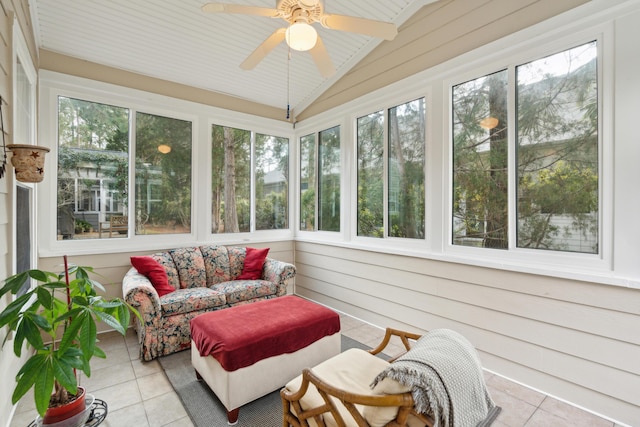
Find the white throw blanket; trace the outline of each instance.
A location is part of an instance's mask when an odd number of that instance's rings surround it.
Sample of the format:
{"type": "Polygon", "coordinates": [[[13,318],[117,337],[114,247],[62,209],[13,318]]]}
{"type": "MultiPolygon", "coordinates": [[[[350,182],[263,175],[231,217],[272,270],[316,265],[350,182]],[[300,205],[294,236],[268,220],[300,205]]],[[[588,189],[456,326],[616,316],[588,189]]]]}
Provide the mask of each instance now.
{"type": "Polygon", "coordinates": [[[480,362],[474,347],[462,335],[447,329],[432,330],[420,338],[408,352],[399,358],[375,378],[372,387],[387,376],[411,388],[417,411],[432,416],[434,420],[434,427],[442,426],[449,427],[467,427],[481,425],[489,425],[497,415],[500,409],[493,402],[486,388],[480,362]]]}

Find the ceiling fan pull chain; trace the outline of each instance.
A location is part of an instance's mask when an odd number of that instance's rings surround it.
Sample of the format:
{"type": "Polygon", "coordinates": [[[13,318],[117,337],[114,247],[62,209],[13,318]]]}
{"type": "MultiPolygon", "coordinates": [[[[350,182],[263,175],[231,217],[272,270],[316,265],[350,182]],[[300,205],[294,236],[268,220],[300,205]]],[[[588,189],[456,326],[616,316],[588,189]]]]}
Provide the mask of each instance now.
{"type": "Polygon", "coordinates": [[[287,51],[287,104],[287,108],[286,119],[289,120],[290,118],[290,70],[291,52],[291,48],[289,47],[287,51]]]}

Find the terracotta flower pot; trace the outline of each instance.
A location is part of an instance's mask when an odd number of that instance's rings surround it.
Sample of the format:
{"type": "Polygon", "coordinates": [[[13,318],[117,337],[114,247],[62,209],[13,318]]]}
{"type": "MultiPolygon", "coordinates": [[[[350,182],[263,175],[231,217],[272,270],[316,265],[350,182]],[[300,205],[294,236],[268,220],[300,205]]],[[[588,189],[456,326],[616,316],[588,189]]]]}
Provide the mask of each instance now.
{"type": "Polygon", "coordinates": [[[86,394],[86,390],[80,386],[78,388],[78,393],[76,399],[68,404],[57,407],[47,409],[47,410],[43,419],[43,426],[60,422],[70,418],[86,410],[86,404],[85,400],[86,394]]]}
{"type": "Polygon", "coordinates": [[[6,148],[13,152],[11,162],[15,169],[16,179],[22,182],[35,183],[41,182],[44,177],[44,168],[45,154],[50,151],[49,148],[33,145],[9,144],[6,148]]]}

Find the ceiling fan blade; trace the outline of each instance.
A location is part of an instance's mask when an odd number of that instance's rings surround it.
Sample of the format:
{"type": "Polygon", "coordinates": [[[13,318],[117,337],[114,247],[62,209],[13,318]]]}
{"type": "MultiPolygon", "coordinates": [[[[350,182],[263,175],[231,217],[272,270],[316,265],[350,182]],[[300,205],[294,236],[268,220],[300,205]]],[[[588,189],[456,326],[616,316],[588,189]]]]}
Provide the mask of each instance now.
{"type": "Polygon", "coordinates": [[[259,46],[240,64],[240,68],[246,70],[250,70],[256,67],[257,64],[263,59],[279,44],[285,39],[286,28],[279,28],[273,33],[259,46]]]}
{"type": "Polygon", "coordinates": [[[318,37],[316,44],[313,48],[309,51],[314,61],[322,76],[326,78],[331,77],[336,71],[328,53],[325,46],[320,37],[318,37]]]}
{"type": "Polygon", "coordinates": [[[202,6],[202,11],[209,13],[226,13],[243,14],[270,17],[279,17],[279,12],[275,9],[234,4],[216,3],[208,3],[202,6]]]}
{"type": "Polygon", "coordinates": [[[397,29],[395,24],[391,23],[350,16],[327,14],[323,14],[320,20],[321,25],[326,28],[356,33],[389,40],[393,40],[397,34],[397,29]]]}

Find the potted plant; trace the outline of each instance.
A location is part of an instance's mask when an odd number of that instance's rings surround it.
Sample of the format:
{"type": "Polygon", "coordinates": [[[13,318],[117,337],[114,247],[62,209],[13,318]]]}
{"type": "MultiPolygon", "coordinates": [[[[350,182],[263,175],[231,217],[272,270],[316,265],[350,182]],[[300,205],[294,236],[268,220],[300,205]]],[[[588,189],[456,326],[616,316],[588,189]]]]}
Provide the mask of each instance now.
{"type": "MultiPolygon", "coordinates": [[[[36,408],[46,425],[61,420],[52,418],[47,414],[49,408],[58,407],[77,400],[84,391],[78,384],[76,370],[84,372],[87,376],[91,375],[90,362],[93,356],[105,358],[105,353],[97,345],[97,323],[102,322],[124,335],[130,322],[130,313],[140,316],[136,310],[119,298],[107,300],[96,293],[96,289],[104,290],[102,285],[88,276],[94,268],[74,266],[70,267],[64,255],[64,272],[57,273],[33,269],[10,277],[4,280],[0,289],[0,298],[7,293],[19,296],[4,308],[0,314],[0,327],[7,326],[14,334],[14,353],[20,358],[25,340],[33,349],[33,353],[26,361],[16,376],[17,383],[12,396],[13,405],[33,387],[36,408]],[[20,295],[29,278],[40,283],[20,295]]],[[[80,413],[86,410],[82,402],[79,406],[80,413]]]]}

